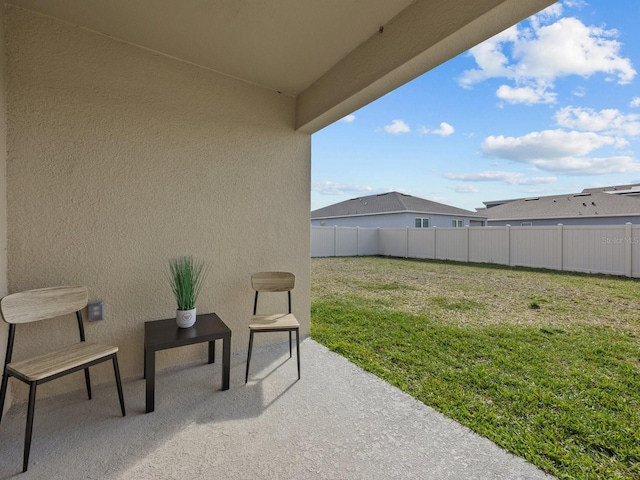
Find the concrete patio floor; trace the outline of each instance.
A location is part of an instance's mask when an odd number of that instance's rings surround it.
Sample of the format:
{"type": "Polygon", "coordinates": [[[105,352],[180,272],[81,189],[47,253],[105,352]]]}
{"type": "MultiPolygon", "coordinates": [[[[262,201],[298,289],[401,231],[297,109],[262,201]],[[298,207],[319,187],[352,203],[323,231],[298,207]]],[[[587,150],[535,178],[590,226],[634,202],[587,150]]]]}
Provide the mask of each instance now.
{"type": "Polygon", "coordinates": [[[163,370],[156,376],[156,404],[154,413],[144,414],[144,379],[131,379],[123,383],[128,416],[121,418],[114,384],[94,388],[94,399],[87,402],[84,390],[52,398],[37,401],[29,472],[21,474],[26,405],[14,405],[0,424],[0,478],[43,479],[317,479],[550,479],[541,470],[500,448],[342,358],[308,338],[302,342],[302,379],[297,381],[295,356],[289,361],[286,343],[255,349],[249,383],[244,385],[245,354],[232,355],[231,390],[221,392],[220,357],[214,365],[192,364],[163,370]]]}

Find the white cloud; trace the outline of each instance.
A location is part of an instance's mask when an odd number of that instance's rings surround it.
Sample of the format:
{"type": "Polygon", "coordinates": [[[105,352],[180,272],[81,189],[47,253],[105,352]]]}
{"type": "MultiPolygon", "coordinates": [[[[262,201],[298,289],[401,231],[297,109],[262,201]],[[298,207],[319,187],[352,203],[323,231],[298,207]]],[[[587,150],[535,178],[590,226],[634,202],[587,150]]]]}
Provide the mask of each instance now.
{"type": "Polygon", "coordinates": [[[408,124],[401,120],[396,119],[391,121],[392,123],[383,127],[384,131],[392,134],[397,135],[403,133],[409,133],[411,130],[408,124]]]}
{"type": "Polygon", "coordinates": [[[464,87],[470,87],[474,84],[493,77],[506,77],[510,78],[512,75],[509,66],[509,60],[503,52],[503,43],[515,43],[519,37],[517,26],[513,26],[509,28],[469,50],[469,52],[474,58],[479,68],[465,71],[459,81],[460,85],[464,87]]]}
{"type": "Polygon", "coordinates": [[[604,109],[598,112],[590,108],[570,107],[566,107],[561,109],[556,113],[555,118],[558,125],[562,127],[594,132],[602,132],[608,135],[621,136],[635,136],[640,135],[640,115],[636,114],[625,115],[616,109],[604,109]]]}
{"type": "Polygon", "coordinates": [[[633,107],[640,107],[640,97],[634,97],[630,103],[630,106],[633,107]]]}
{"type": "Polygon", "coordinates": [[[557,177],[527,177],[522,173],[499,171],[482,171],[484,172],[462,173],[447,173],[444,175],[447,179],[474,182],[502,182],[511,185],[538,185],[551,183],[557,181],[557,177]]]}
{"type": "Polygon", "coordinates": [[[587,26],[575,17],[561,18],[553,23],[545,24],[555,19],[561,12],[561,6],[552,6],[530,20],[531,28],[521,28],[514,26],[473,48],[469,52],[474,58],[478,68],[467,70],[458,80],[461,86],[468,88],[474,84],[490,78],[508,78],[516,84],[512,87],[503,86],[498,92],[502,99],[513,102],[520,100],[520,103],[549,103],[555,79],[571,75],[578,75],[586,78],[599,72],[616,77],[619,84],[627,84],[635,77],[636,73],[629,59],[620,55],[621,43],[617,40],[618,31],[592,26],[587,26]]]}
{"type": "Polygon", "coordinates": [[[343,184],[327,181],[321,182],[312,182],[312,191],[325,195],[369,195],[382,192],[382,190],[377,190],[369,186],[343,184]]]}
{"type": "Polygon", "coordinates": [[[546,8],[537,14],[530,17],[530,21],[534,29],[538,29],[541,24],[547,23],[561,16],[563,11],[563,7],[561,3],[558,2],[546,8]]]}
{"type": "Polygon", "coordinates": [[[629,156],[617,156],[602,158],[585,156],[593,151],[604,146],[619,148],[628,144],[623,138],[603,135],[592,132],[584,132],[556,130],[547,130],[540,132],[533,132],[520,137],[491,136],[486,138],[481,147],[484,154],[490,157],[497,157],[535,166],[541,170],[576,175],[588,175],[610,173],[622,173],[640,171],[640,164],[629,156]]]}
{"type": "Polygon", "coordinates": [[[628,84],[635,76],[636,72],[633,68],[629,59],[618,56],[621,45],[616,39],[618,32],[597,27],[587,27],[578,19],[569,17],[561,19],[551,25],[541,27],[537,32],[537,38],[518,42],[514,47],[514,56],[521,60],[514,69],[518,77],[540,78],[550,82],[559,77],[575,74],[585,77],[600,72],[618,76],[618,84],[628,84]]]}
{"type": "Polygon", "coordinates": [[[338,121],[349,123],[353,122],[356,118],[357,117],[353,114],[349,114],[338,121]]]}
{"type": "Polygon", "coordinates": [[[564,0],[564,5],[574,8],[580,8],[584,7],[588,5],[586,1],[582,0],[564,0]]]}
{"type": "Polygon", "coordinates": [[[572,92],[574,96],[580,97],[584,97],[586,94],[586,90],[584,87],[580,86],[579,86],[572,92]]]}
{"type": "Polygon", "coordinates": [[[446,122],[441,122],[439,128],[434,130],[431,130],[421,125],[418,130],[419,135],[423,136],[430,133],[436,135],[445,137],[449,136],[454,133],[455,130],[454,127],[446,122]]]}
{"type": "Polygon", "coordinates": [[[449,124],[445,122],[441,122],[440,124],[440,128],[432,131],[433,134],[445,137],[450,135],[454,133],[454,127],[449,124]]]}
{"type": "Polygon", "coordinates": [[[533,132],[520,137],[490,136],[485,139],[481,146],[482,153],[490,157],[497,157],[527,163],[532,160],[544,158],[559,158],[571,156],[580,156],[585,155],[598,148],[605,146],[620,146],[619,139],[613,137],[600,135],[592,132],[566,132],[562,130],[546,130],[541,132],[533,132]]]}
{"type": "Polygon", "coordinates": [[[543,86],[511,87],[507,85],[503,85],[498,88],[496,95],[497,97],[508,102],[508,103],[515,104],[521,103],[526,105],[555,103],[556,101],[557,93],[549,92],[547,88],[543,86]]]}
{"type": "Polygon", "coordinates": [[[617,173],[627,173],[640,171],[640,163],[636,162],[632,157],[626,156],[615,156],[613,157],[600,158],[570,157],[555,159],[541,159],[533,160],[531,163],[544,170],[573,175],[595,175],[617,173]]]}
{"type": "Polygon", "coordinates": [[[464,185],[460,184],[462,185],[457,185],[449,186],[448,188],[458,193],[478,193],[479,191],[477,188],[472,185],[468,185],[468,184],[464,185]]]}

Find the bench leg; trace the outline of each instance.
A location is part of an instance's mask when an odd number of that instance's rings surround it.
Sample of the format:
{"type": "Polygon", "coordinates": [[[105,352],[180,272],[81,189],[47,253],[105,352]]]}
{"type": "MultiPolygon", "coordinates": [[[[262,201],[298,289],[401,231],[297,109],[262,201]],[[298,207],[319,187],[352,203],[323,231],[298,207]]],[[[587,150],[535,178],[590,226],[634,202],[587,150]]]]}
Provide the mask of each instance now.
{"type": "Polygon", "coordinates": [[[245,385],[248,381],[249,370],[252,351],[253,340],[254,332],[250,330],[250,336],[248,352],[247,361],[246,371],[245,380],[245,385]]]}
{"type": "Polygon", "coordinates": [[[89,368],[88,367],[84,369],[84,372],[85,380],[87,391],[89,401],[90,400],[92,399],[91,384],[89,372],[89,368]]]}
{"type": "Polygon", "coordinates": [[[299,379],[301,378],[300,371],[300,352],[299,333],[299,329],[296,329],[296,340],[297,350],[296,348],[297,356],[298,380],[299,379]]]}
{"type": "Polygon", "coordinates": [[[8,380],[9,376],[6,371],[3,372],[2,383],[0,389],[0,423],[2,419],[2,414],[5,402],[6,395],[8,384],[8,380]]]}
{"type": "Polygon", "coordinates": [[[124,400],[122,387],[121,380],[117,358],[117,354],[114,353],[112,357],[114,371],[119,399],[121,408],[122,416],[126,416],[125,409],[124,400]]]}
{"type": "Polygon", "coordinates": [[[37,385],[35,381],[30,384],[29,402],[28,404],[27,421],[26,426],[24,447],[23,466],[23,472],[27,472],[29,457],[33,426],[34,412],[35,403],[36,397],[36,389],[37,385]]]}

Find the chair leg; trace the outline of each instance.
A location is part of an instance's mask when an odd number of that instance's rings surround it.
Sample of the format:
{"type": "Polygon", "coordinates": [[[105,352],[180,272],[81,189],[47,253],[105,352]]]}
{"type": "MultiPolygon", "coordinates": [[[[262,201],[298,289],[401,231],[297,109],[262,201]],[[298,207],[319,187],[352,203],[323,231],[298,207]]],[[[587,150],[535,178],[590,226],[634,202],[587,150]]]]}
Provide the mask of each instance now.
{"type": "Polygon", "coordinates": [[[9,377],[6,371],[4,373],[3,371],[2,383],[0,389],[0,423],[2,419],[2,418],[5,401],[8,383],[8,379],[9,377]]]}
{"type": "Polygon", "coordinates": [[[247,360],[246,370],[245,381],[245,385],[248,381],[248,378],[251,358],[253,341],[254,332],[250,330],[250,335],[248,351],[247,360]]]}
{"type": "Polygon", "coordinates": [[[92,399],[91,384],[89,372],[89,368],[88,367],[84,369],[84,371],[85,381],[88,395],[88,399],[91,400],[92,399]]]}
{"type": "Polygon", "coordinates": [[[300,352],[299,333],[299,329],[296,329],[296,343],[297,349],[296,347],[297,357],[298,377],[299,380],[301,378],[300,371],[300,352]]]}
{"type": "Polygon", "coordinates": [[[30,384],[29,402],[28,404],[27,421],[25,435],[24,447],[23,466],[23,472],[27,472],[29,457],[33,426],[34,412],[35,403],[36,397],[36,389],[37,385],[35,381],[30,384]]]}
{"type": "Polygon", "coordinates": [[[290,355],[290,359],[292,356],[292,332],[290,329],[289,334],[289,339],[290,355]]]}
{"type": "Polygon", "coordinates": [[[114,353],[112,357],[114,372],[120,404],[121,408],[122,416],[126,416],[125,409],[123,393],[117,358],[117,354],[114,353]]]}

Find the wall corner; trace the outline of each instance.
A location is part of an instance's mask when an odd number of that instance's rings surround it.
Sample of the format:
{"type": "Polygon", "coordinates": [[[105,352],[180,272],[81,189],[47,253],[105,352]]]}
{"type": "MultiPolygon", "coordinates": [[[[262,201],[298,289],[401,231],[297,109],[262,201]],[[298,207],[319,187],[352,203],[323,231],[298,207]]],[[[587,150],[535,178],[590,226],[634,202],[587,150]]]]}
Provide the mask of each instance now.
{"type": "MultiPolygon", "coordinates": [[[[0,297],[5,296],[8,292],[7,265],[7,112],[7,78],[5,12],[5,4],[2,0],[0,4],[0,297]]],[[[0,321],[0,359],[4,365],[8,334],[8,326],[4,321],[0,321]]],[[[12,398],[10,384],[3,411],[5,411],[10,407],[12,398]]]]}

